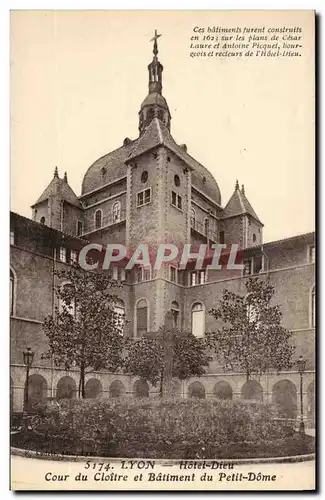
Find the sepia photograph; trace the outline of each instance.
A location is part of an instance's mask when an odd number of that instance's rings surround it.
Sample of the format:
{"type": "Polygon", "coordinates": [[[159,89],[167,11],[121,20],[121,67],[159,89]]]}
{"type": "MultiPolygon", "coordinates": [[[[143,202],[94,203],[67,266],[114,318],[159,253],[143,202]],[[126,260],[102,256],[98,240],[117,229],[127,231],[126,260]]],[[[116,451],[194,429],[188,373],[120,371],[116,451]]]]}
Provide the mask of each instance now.
{"type": "Polygon", "coordinates": [[[315,491],[316,430],[315,121],[315,11],[208,11],[12,10],[10,16],[10,124],[11,148],[10,265],[10,410],[11,490],[35,490],[166,490],[175,491],[266,490],[315,491]]]}

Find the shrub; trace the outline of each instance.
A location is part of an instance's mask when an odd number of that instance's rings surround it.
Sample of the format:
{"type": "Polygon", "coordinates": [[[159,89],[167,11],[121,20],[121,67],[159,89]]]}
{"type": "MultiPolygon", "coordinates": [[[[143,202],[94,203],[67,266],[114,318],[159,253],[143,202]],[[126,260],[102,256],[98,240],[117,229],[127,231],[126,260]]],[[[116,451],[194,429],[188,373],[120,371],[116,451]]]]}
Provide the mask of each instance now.
{"type": "Polygon", "coordinates": [[[273,410],[268,406],[257,402],[218,400],[182,399],[164,400],[164,399],[71,400],[60,402],[60,409],[41,411],[34,423],[34,428],[38,447],[53,453],[58,453],[107,456],[154,458],[228,458],[246,456],[257,456],[273,442],[277,443],[277,455],[282,453],[280,445],[288,434],[288,430],[281,421],[274,420],[273,410]]]}

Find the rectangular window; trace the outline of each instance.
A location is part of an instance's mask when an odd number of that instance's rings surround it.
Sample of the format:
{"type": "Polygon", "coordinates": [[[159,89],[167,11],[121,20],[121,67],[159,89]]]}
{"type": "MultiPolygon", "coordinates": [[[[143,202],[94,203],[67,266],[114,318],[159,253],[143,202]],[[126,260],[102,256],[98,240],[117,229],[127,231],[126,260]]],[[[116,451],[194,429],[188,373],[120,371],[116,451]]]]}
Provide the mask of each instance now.
{"type": "Polygon", "coordinates": [[[62,262],[66,262],[66,248],[64,247],[60,247],[59,252],[59,258],[62,262]]]}
{"type": "Polygon", "coordinates": [[[220,244],[224,244],[225,242],[225,233],[224,231],[220,231],[219,234],[219,242],[220,244]]]}
{"type": "Polygon", "coordinates": [[[79,221],[78,219],[77,224],[77,236],[80,236],[83,232],[83,225],[82,221],[79,221]]]}
{"type": "Polygon", "coordinates": [[[77,251],[73,250],[71,250],[70,255],[70,262],[73,263],[77,263],[77,251]]]}
{"type": "Polygon", "coordinates": [[[139,192],[137,196],[137,206],[142,206],[144,203],[144,191],[140,192],[139,192]]]}
{"type": "Polygon", "coordinates": [[[170,281],[175,282],[173,283],[177,283],[177,268],[174,266],[170,266],[170,281]]]}
{"type": "Polygon", "coordinates": [[[190,286],[194,286],[199,284],[203,284],[207,282],[207,270],[202,270],[200,271],[194,271],[190,273],[190,278],[189,280],[190,286]]]}
{"type": "Polygon", "coordinates": [[[205,282],[205,271],[203,270],[201,271],[199,271],[199,284],[204,284],[205,282]]]}
{"type": "Polygon", "coordinates": [[[144,202],[145,204],[150,203],[151,199],[151,191],[150,189],[146,189],[144,192],[144,202]]]}
{"type": "Polygon", "coordinates": [[[197,274],[196,272],[192,272],[191,274],[190,272],[190,284],[191,286],[195,286],[197,283],[197,274]]]}
{"type": "Polygon", "coordinates": [[[118,267],[114,266],[112,270],[112,276],[113,280],[118,280],[118,267]]]}
{"type": "Polygon", "coordinates": [[[10,233],[10,245],[14,245],[15,243],[15,235],[13,230],[11,230],[10,233]]]}
{"type": "Polygon", "coordinates": [[[151,202],[151,188],[147,188],[149,189],[146,189],[137,193],[137,205],[138,207],[142,206],[151,202]]]}
{"type": "Polygon", "coordinates": [[[182,197],[176,193],[177,192],[172,191],[171,204],[177,208],[181,210],[182,210],[182,197]]]}
{"type": "Polygon", "coordinates": [[[135,282],[138,283],[142,282],[142,268],[139,268],[135,270],[135,282]]]}
{"type": "Polygon", "coordinates": [[[118,279],[122,282],[126,280],[126,275],[125,270],[126,269],[118,267],[118,279]]]}
{"type": "MultiPolygon", "coordinates": [[[[135,283],[140,283],[142,282],[151,280],[151,266],[144,266],[146,267],[141,267],[135,270],[135,283]]],[[[124,278],[125,280],[125,276],[124,274],[124,278]]]]}
{"type": "Polygon", "coordinates": [[[253,274],[258,274],[263,271],[263,261],[262,256],[255,256],[253,259],[253,274]]]}
{"type": "Polygon", "coordinates": [[[142,270],[143,272],[142,277],[142,281],[149,281],[151,278],[151,267],[147,266],[148,267],[143,267],[142,270]]]}
{"type": "Polygon", "coordinates": [[[310,245],[309,248],[309,263],[315,263],[315,245],[310,245]]]}
{"type": "Polygon", "coordinates": [[[252,273],[251,269],[252,265],[251,266],[252,262],[251,259],[245,259],[243,263],[244,265],[244,269],[243,271],[244,275],[251,275],[252,273]]]}

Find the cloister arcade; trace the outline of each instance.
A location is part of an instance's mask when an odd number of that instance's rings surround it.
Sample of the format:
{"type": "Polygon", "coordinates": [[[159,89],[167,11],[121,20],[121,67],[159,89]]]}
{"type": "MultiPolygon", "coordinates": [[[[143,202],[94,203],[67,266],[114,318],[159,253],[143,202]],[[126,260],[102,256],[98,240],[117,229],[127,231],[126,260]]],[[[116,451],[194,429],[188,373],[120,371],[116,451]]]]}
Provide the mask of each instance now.
{"type": "MultiPolygon", "coordinates": [[[[231,374],[210,375],[203,376],[199,379],[190,379],[186,381],[173,380],[173,394],[185,398],[195,397],[203,398],[237,399],[261,401],[272,404],[278,409],[279,415],[285,418],[294,418],[299,416],[300,406],[300,376],[294,372],[264,376],[259,380],[246,380],[242,374],[235,375],[231,374]]],[[[93,373],[87,375],[85,387],[85,398],[151,397],[158,396],[159,386],[153,387],[146,381],[122,374],[108,374],[93,373]]],[[[79,375],[77,371],[64,372],[59,370],[36,369],[30,374],[28,386],[28,398],[30,407],[52,397],[56,400],[78,398],[79,375]]],[[[12,374],[10,382],[11,406],[14,412],[22,411],[23,407],[25,381],[26,373],[22,367],[12,367],[12,374]]],[[[315,381],[313,372],[305,372],[303,380],[303,395],[304,417],[310,426],[314,426],[315,420],[315,381]]]]}

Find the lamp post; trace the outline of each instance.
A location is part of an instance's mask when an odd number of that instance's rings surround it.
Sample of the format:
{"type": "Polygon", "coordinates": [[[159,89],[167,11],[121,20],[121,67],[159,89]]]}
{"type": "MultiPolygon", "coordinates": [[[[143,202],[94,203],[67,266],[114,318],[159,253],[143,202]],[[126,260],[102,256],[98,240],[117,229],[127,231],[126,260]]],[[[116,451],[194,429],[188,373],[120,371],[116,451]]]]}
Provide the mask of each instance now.
{"type": "Polygon", "coordinates": [[[305,434],[305,427],[303,415],[303,374],[305,371],[306,363],[306,359],[303,358],[303,356],[300,356],[297,362],[298,370],[298,371],[300,375],[300,420],[299,431],[301,434],[305,434]]]}
{"type": "Polygon", "coordinates": [[[27,413],[28,411],[28,397],[29,371],[32,364],[34,356],[34,352],[30,349],[32,348],[27,347],[27,351],[23,351],[23,358],[24,364],[26,367],[26,377],[24,395],[23,417],[23,426],[26,431],[28,427],[27,413]]]}

